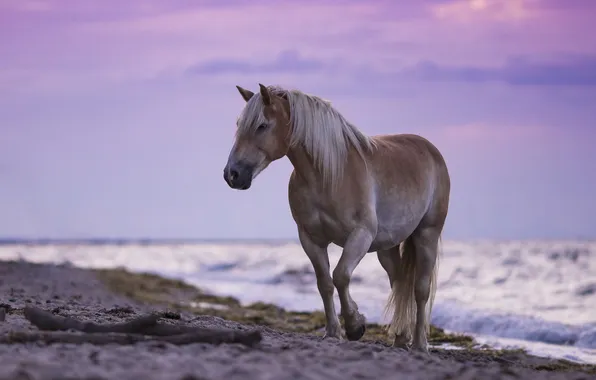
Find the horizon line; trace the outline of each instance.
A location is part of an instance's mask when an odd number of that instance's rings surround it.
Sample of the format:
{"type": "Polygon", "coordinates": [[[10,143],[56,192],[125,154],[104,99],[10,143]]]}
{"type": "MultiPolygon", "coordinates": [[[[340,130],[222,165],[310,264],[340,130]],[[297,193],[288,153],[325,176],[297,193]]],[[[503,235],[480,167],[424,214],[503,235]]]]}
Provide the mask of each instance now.
{"type": "MultiPolygon", "coordinates": [[[[0,246],[21,245],[53,245],[72,244],[95,245],[153,245],[176,244],[226,243],[236,244],[243,243],[253,244],[258,243],[299,243],[299,238],[200,238],[134,238],[118,237],[106,238],[102,237],[86,238],[36,238],[14,237],[0,237],[0,246]]],[[[493,242],[497,243],[516,242],[534,242],[539,241],[550,242],[596,242],[596,239],[585,237],[578,237],[574,238],[472,238],[444,239],[444,241],[465,242],[493,242]]]]}

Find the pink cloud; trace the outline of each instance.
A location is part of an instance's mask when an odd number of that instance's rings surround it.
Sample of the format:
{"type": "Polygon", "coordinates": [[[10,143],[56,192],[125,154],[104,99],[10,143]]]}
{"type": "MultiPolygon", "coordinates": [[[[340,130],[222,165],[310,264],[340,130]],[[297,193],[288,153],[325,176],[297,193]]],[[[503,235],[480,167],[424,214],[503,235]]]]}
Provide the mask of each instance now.
{"type": "Polygon", "coordinates": [[[475,65],[497,68],[511,56],[530,55],[538,58],[555,56],[563,53],[596,54],[595,41],[587,37],[593,30],[588,12],[579,6],[553,10],[547,0],[485,0],[438,2],[350,2],[339,4],[331,2],[272,2],[204,4],[200,2],[182,2],[132,1],[124,3],[109,0],[94,3],[66,0],[24,0],[4,3],[0,23],[0,77],[6,77],[16,70],[27,79],[19,83],[36,89],[36,84],[44,88],[87,87],[112,82],[147,79],[168,73],[183,73],[187,68],[200,62],[228,59],[262,62],[272,61],[282,51],[295,50],[307,59],[342,63],[346,70],[337,70],[334,81],[349,80],[353,75],[353,70],[363,67],[380,72],[393,72],[425,59],[447,65],[475,65]]]}
{"type": "Polygon", "coordinates": [[[466,64],[483,65],[488,67],[501,64],[510,56],[529,55],[539,58],[549,58],[562,53],[596,54],[596,43],[589,36],[594,33],[591,14],[596,10],[596,3],[584,2],[586,7],[562,7],[556,10],[549,7],[541,7],[543,1],[537,0],[458,0],[447,2],[441,2],[428,6],[429,16],[422,19],[413,19],[407,22],[388,22],[384,24],[385,34],[395,36],[395,41],[414,41],[418,47],[415,54],[409,55],[403,59],[410,62],[423,58],[447,64],[466,64]]]}

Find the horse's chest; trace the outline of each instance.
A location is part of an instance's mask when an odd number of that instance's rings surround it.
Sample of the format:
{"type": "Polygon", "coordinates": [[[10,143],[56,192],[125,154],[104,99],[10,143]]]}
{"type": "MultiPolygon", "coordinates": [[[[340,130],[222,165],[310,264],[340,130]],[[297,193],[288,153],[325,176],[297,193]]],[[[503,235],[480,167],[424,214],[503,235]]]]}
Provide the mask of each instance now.
{"type": "Polygon", "coordinates": [[[342,223],[340,218],[336,217],[335,214],[323,210],[319,210],[314,212],[311,218],[305,223],[304,227],[308,234],[321,243],[326,243],[331,242],[341,246],[344,244],[352,229],[346,223],[342,223]]]}
{"type": "Polygon", "coordinates": [[[296,223],[316,241],[322,243],[332,242],[338,244],[342,244],[350,233],[350,229],[353,222],[350,217],[345,215],[345,210],[339,211],[329,206],[329,202],[324,201],[319,199],[316,197],[306,197],[298,201],[291,205],[296,223]],[[342,212],[341,216],[337,212],[342,212]]]}

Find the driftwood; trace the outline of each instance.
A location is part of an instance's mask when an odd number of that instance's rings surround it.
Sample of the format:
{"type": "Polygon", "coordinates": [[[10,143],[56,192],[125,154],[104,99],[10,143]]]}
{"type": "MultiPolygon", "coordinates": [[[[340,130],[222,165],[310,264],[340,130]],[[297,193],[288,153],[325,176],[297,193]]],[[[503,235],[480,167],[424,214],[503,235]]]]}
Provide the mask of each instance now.
{"type": "Polygon", "coordinates": [[[58,316],[38,308],[27,306],[24,310],[25,317],[41,331],[37,332],[17,331],[0,337],[0,344],[35,342],[39,341],[47,343],[68,343],[79,344],[88,343],[97,345],[112,344],[131,344],[148,341],[168,342],[172,344],[181,345],[196,343],[209,343],[213,344],[230,343],[237,343],[252,346],[260,342],[262,338],[261,334],[258,330],[246,332],[229,329],[217,329],[159,323],[162,314],[151,314],[138,317],[124,323],[104,324],[98,324],[90,322],[84,322],[71,318],[58,316]],[[77,332],[70,332],[64,330],[74,330],[77,332]]]}
{"type": "Polygon", "coordinates": [[[43,342],[47,344],[58,343],[83,344],[87,343],[95,345],[118,344],[122,345],[143,342],[165,342],[177,345],[183,345],[195,343],[208,343],[212,344],[231,343],[240,343],[248,346],[252,346],[261,340],[261,334],[257,331],[248,332],[224,331],[200,331],[167,336],[153,336],[138,334],[116,333],[82,333],[57,331],[43,332],[30,332],[22,331],[12,332],[6,335],[0,337],[0,344],[28,343],[29,342],[43,342]]]}
{"type": "MultiPolygon", "coordinates": [[[[163,315],[163,313],[150,314],[134,318],[130,321],[122,323],[106,324],[98,324],[91,322],[82,322],[72,318],[59,316],[35,307],[26,307],[24,311],[25,316],[30,322],[41,330],[46,331],[74,330],[89,333],[112,333],[139,334],[155,336],[167,336],[197,332],[217,331],[226,332],[226,329],[211,329],[180,325],[174,325],[157,322],[163,315]]],[[[231,332],[246,334],[246,332],[241,332],[234,330],[230,330],[231,332]]]]}
{"type": "Polygon", "coordinates": [[[90,322],[82,322],[72,318],[59,316],[38,308],[26,306],[24,310],[24,314],[25,318],[39,329],[45,331],[74,330],[80,331],[86,333],[139,333],[148,327],[156,325],[160,316],[157,314],[152,314],[139,317],[127,322],[111,324],[98,324],[90,322]]]}

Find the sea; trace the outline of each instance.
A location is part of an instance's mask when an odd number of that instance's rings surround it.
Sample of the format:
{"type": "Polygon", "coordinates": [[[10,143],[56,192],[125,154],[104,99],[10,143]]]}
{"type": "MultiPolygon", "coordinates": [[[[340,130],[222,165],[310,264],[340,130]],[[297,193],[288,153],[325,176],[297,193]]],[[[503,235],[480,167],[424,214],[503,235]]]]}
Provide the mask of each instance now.
{"type": "MultiPolygon", "coordinates": [[[[523,348],[535,355],[596,364],[596,241],[455,241],[443,240],[439,268],[438,287],[431,319],[432,323],[448,331],[473,335],[479,343],[498,348],[523,348]]],[[[311,264],[297,241],[263,241],[246,241],[152,242],[148,241],[8,242],[0,245],[0,260],[23,260],[40,263],[66,263],[85,268],[104,268],[123,267],[136,272],[148,272],[186,281],[214,294],[234,296],[246,304],[258,301],[273,303],[290,310],[323,310],[311,264]]],[[[389,282],[375,254],[371,253],[366,256],[355,270],[350,292],[369,322],[384,322],[383,311],[389,292],[389,282]]],[[[338,261],[342,249],[332,245],[329,251],[332,269],[338,261]]],[[[340,310],[336,291],[336,308],[340,310]]]]}

